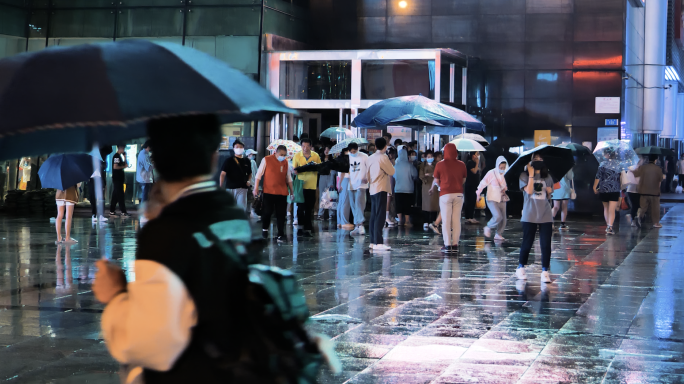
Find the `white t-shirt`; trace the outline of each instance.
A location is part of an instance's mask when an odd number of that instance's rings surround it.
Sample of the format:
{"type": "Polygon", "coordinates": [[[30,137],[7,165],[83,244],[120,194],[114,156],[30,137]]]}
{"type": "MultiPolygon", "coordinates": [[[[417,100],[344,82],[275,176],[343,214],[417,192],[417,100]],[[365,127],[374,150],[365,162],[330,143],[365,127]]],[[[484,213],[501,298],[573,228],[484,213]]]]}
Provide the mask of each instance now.
{"type": "Polygon", "coordinates": [[[350,155],[349,158],[350,170],[348,174],[349,175],[350,183],[349,185],[351,190],[364,189],[368,189],[368,182],[362,183],[367,176],[367,163],[368,155],[358,151],[355,157],[350,155]]]}

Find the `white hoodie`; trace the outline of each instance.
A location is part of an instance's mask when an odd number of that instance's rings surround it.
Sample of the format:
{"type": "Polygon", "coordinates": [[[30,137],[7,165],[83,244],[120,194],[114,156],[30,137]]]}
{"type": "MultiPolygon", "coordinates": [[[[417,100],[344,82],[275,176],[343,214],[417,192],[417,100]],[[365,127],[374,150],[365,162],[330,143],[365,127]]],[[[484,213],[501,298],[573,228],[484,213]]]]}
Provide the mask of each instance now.
{"type": "Polygon", "coordinates": [[[368,189],[368,181],[366,180],[367,174],[367,162],[368,156],[364,153],[357,151],[356,157],[349,155],[350,172],[348,173],[349,181],[349,189],[352,190],[364,189],[368,189]]]}
{"type": "Polygon", "coordinates": [[[501,202],[502,195],[507,189],[507,185],[504,176],[505,173],[508,169],[508,162],[503,156],[499,156],[497,159],[495,168],[489,171],[481,181],[476,191],[478,198],[485,187],[487,188],[487,194],[486,196],[487,200],[495,202],[501,202]],[[499,167],[502,162],[506,162],[506,168],[503,173],[499,173],[499,167]]]}

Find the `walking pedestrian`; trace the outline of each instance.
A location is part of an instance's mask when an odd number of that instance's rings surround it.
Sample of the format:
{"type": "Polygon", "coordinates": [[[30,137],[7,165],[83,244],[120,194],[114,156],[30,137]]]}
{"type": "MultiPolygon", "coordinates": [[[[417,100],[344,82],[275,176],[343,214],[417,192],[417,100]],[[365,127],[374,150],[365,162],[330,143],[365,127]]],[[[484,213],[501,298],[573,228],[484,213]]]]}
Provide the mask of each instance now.
{"type": "MultiPolygon", "coordinates": [[[[349,230],[354,230],[354,225],[350,223],[351,204],[349,198],[349,185],[350,181],[349,176],[349,172],[338,171],[337,174],[338,197],[337,212],[337,222],[338,228],[349,230]]],[[[341,170],[349,170],[349,163],[348,148],[344,148],[335,160],[339,164],[335,167],[341,170]]]]}
{"type": "Polygon", "coordinates": [[[149,199],[149,193],[154,181],[154,166],[151,161],[149,146],[149,141],[147,141],[142,145],[142,149],[138,155],[136,175],[136,181],[141,185],[142,191],[142,195],[141,202],[147,202],[149,199]]]}
{"type": "MultiPolygon", "coordinates": [[[[336,190],[335,181],[331,172],[330,168],[324,168],[318,171],[319,178],[318,182],[319,200],[329,191],[336,190]]],[[[328,162],[334,160],[330,153],[331,145],[325,145],[322,150],[323,155],[321,159],[322,163],[328,162]]],[[[327,210],[329,217],[332,216],[332,209],[327,209],[319,205],[319,209],[316,218],[318,220],[323,220],[326,209],[327,210]]]]}
{"type": "Polygon", "coordinates": [[[487,172],[487,173],[480,183],[476,191],[476,197],[478,200],[483,190],[487,187],[487,196],[486,194],[487,205],[492,213],[492,217],[483,230],[486,237],[491,237],[491,230],[495,228],[496,232],[494,239],[500,241],[506,240],[502,235],[505,229],[507,220],[506,211],[506,206],[509,199],[506,193],[507,186],[504,175],[508,168],[507,160],[502,155],[497,158],[495,168],[487,172]]]}
{"type": "Polygon", "coordinates": [[[439,162],[435,167],[434,174],[434,182],[428,194],[434,194],[437,187],[439,187],[439,196],[440,213],[442,217],[442,232],[444,240],[444,245],[440,250],[445,253],[454,253],[458,252],[458,244],[460,239],[461,227],[461,213],[463,205],[463,198],[464,186],[468,173],[466,166],[462,161],[458,160],[458,151],[453,143],[448,143],[444,149],[444,160],[439,162]]]}
{"type": "Polygon", "coordinates": [[[559,182],[560,188],[553,191],[551,198],[553,202],[552,216],[555,218],[559,210],[561,212],[561,224],[558,230],[568,230],[569,228],[566,223],[568,211],[568,205],[574,191],[574,174],[572,170],[569,170],[559,182]]]}
{"type": "Polygon", "coordinates": [[[157,170],[161,178],[157,186],[159,191],[151,195],[151,199],[160,198],[164,205],[160,214],[141,229],[138,236],[135,265],[135,281],[127,282],[123,271],[114,264],[100,259],[92,290],[98,300],[106,305],[101,320],[102,334],[109,352],[119,363],[129,366],[126,382],[165,383],[196,383],[210,384],[226,382],[227,370],[219,369],[216,360],[208,354],[207,345],[211,345],[211,356],[235,356],[241,353],[234,336],[222,331],[227,327],[238,329],[244,320],[233,313],[245,313],[244,297],[235,293],[245,291],[247,277],[201,234],[211,229],[221,241],[250,242],[250,233],[246,215],[233,204],[233,198],[211,181],[221,135],[220,126],[217,117],[207,115],[156,120],[151,122],[148,129],[157,170]],[[183,148],[184,158],[179,162],[178,148],[183,148]]]}
{"type": "Polygon", "coordinates": [[[64,190],[57,190],[55,197],[58,211],[56,219],[56,227],[57,239],[56,244],[65,243],[77,243],[77,241],[70,237],[71,231],[73,215],[75,205],[78,201],[79,196],[78,193],[78,185],[74,185],[64,190]],[[65,224],[65,236],[62,238],[62,220],[66,217],[65,224]]]}
{"type": "MultiPolygon", "coordinates": [[[[316,203],[317,176],[317,172],[305,172],[300,174],[295,171],[297,178],[303,182],[304,203],[297,205],[298,223],[304,226],[303,237],[313,237],[313,227],[313,209],[316,203]]],[[[312,141],[307,137],[302,134],[301,145],[302,151],[298,152],[293,158],[293,168],[297,168],[311,163],[320,164],[321,160],[318,154],[312,151],[312,141]]]]}
{"type": "Polygon", "coordinates": [[[131,216],[127,212],[125,204],[125,191],[124,187],[125,181],[125,174],[124,169],[129,168],[125,153],[125,145],[118,145],[117,150],[112,159],[112,181],[113,187],[110,205],[110,216],[117,216],[116,211],[116,207],[118,203],[121,213],[121,217],[127,218],[131,216]]]}
{"type": "Polygon", "coordinates": [[[391,194],[391,177],[395,172],[394,167],[385,152],[387,144],[385,138],[377,138],[375,141],[376,152],[367,159],[367,179],[370,183],[371,208],[370,225],[369,229],[370,233],[370,249],[374,251],[387,251],[392,248],[384,244],[382,233],[385,220],[388,194],[391,194]]]}
{"type": "Polygon", "coordinates": [[[604,152],[604,157],[608,160],[599,167],[596,175],[593,187],[594,193],[599,195],[604,207],[604,218],[607,226],[606,233],[610,235],[614,234],[613,225],[620,196],[621,187],[620,172],[605,165],[615,159],[615,152],[607,148],[604,152]]]}
{"type": "Polygon", "coordinates": [[[680,186],[684,186],[684,153],[682,153],[678,162],[677,163],[677,171],[679,176],[678,179],[678,185],[680,186]]]}
{"type": "Polygon", "coordinates": [[[348,195],[354,221],[355,228],[349,235],[365,235],[365,230],[364,225],[365,219],[366,197],[368,188],[367,169],[367,165],[368,155],[359,151],[357,143],[350,143],[348,147],[349,153],[349,188],[348,195]]]}
{"type": "Polygon", "coordinates": [[[666,193],[673,193],[672,187],[672,183],[674,176],[676,172],[676,166],[675,161],[673,156],[667,156],[665,162],[666,178],[665,185],[665,189],[666,193]]]}
{"type": "MultiPolygon", "coordinates": [[[[255,184],[256,186],[256,175],[258,171],[258,167],[256,162],[256,158],[257,152],[252,149],[248,149],[245,153],[250,162],[251,168],[251,181],[252,189],[256,189],[255,184]]],[[[255,212],[253,207],[250,207],[250,218],[259,220],[261,218],[255,212]]]]}
{"type": "Polygon", "coordinates": [[[233,196],[237,206],[247,212],[248,208],[247,200],[252,177],[252,168],[250,160],[245,157],[244,151],[244,145],[240,140],[236,140],[233,144],[233,148],[234,156],[229,157],[224,161],[220,175],[220,187],[225,189],[233,196]]]}
{"type": "Polygon", "coordinates": [[[287,195],[293,195],[294,189],[293,189],[291,173],[286,160],[287,152],[287,147],[281,145],[276,148],[275,154],[263,158],[261,162],[255,178],[256,182],[253,191],[254,197],[257,198],[260,185],[263,189],[262,204],[262,236],[267,239],[272,216],[275,212],[277,225],[277,236],[276,240],[279,242],[285,242],[286,238],[284,229],[286,221],[287,199],[287,195]]]}
{"type": "Polygon", "coordinates": [[[419,177],[421,181],[422,189],[422,198],[421,205],[424,223],[423,228],[425,230],[432,229],[436,234],[440,234],[435,223],[439,210],[439,195],[436,193],[431,194],[429,193],[434,181],[434,173],[435,167],[434,158],[434,154],[432,150],[428,150],[425,152],[426,158],[426,162],[421,163],[419,171],[419,177]]]}
{"type": "MultiPolygon", "coordinates": [[[[464,196],[465,222],[471,224],[479,224],[478,220],[474,218],[475,208],[477,202],[476,195],[476,191],[480,181],[480,156],[479,152],[472,152],[468,157],[468,159],[465,164],[468,171],[464,189],[465,193],[464,196]]],[[[445,157],[446,159],[446,152],[445,157]]]]}
{"type": "MultiPolygon", "coordinates": [[[[96,178],[99,178],[101,182],[102,195],[100,196],[105,196],[106,184],[106,178],[102,178],[101,175],[106,173],[106,163],[102,162],[99,162],[99,169],[95,169],[88,182],[88,198],[91,204],[92,222],[106,222],[109,220],[101,214],[105,212],[100,213],[98,218],[98,205],[96,183],[96,178]]],[[[104,201],[103,204],[103,210],[104,208],[104,201]]]]}
{"type": "Polygon", "coordinates": [[[414,164],[409,158],[407,149],[404,145],[399,151],[397,160],[395,166],[395,173],[393,177],[395,181],[395,199],[396,209],[399,220],[399,226],[411,225],[410,215],[414,197],[415,180],[418,180],[418,174],[414,164]]]}
{"type": "Polygon", "coordinates": [[[640,177],[637,189],[640,196],[640,207],[635,220],[638,227],[642,227],[644,217],[647,212],[649,213],[653,222],[653,227],[658,228],[662,228],[660,222],[660,185],[663,181],[663,173],[660,167],[655,164],[659,155],[649,155],[649,161],[637,169],[632,172],[635,177],[640,177]]]}
{"type": "Polygon", "coordinates": [[[519,180],[520,188],[523,192],[524,200],[521,221],[523,229],[523,237],[520,250],[519,265],[516,271],[516,277],[520,280],[527,280],[525,268],[538,229],[542,257],[542,264],[541,283],[551,283],[549,268],[550,268],[552,225],[553,220],[551,206],[549,202],[553,189],[553,180],[549,174],[543,159],[539,154],[534,153],[532,160],[521,174],[519,180]]]}

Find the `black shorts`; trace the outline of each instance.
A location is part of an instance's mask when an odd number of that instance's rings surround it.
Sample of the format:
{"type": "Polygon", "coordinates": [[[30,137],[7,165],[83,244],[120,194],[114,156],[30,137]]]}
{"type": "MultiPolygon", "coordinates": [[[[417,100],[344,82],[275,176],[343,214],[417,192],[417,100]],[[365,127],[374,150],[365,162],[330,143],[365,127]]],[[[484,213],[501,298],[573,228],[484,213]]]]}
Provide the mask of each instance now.
{"type": "Polygon", "coordinates": [[[414,198],[413,193],[395,193],[395,205],[397,214],[410,215],[411,211],[411,206],[413,202],[414,198]]]}
{"type": "Polygon", "coordinates": [[[600,200],[603,202],[618,202],[620,197],[620,192],[609,192],[607,193],[599,193],[600,200]]]}

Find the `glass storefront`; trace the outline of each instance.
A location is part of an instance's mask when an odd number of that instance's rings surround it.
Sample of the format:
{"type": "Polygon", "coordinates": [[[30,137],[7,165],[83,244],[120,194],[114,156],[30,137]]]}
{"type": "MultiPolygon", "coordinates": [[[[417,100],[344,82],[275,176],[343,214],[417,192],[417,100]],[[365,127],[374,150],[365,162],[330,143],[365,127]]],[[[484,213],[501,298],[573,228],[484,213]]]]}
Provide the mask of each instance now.
{"type": "MultiPolygon", "coordinates": [[[[361,98],[367,100],[377,100],[395,97],[421,94],[426,97],[433,99],[435,88],[435,60],[364,60],[361,65],[362,73],[362,81],[361,98]]],[[[446,73],[442,70],[441,75],[443,79],[446,74],[447,80],[449,72],[447,67],[446,73]]]]}
{"type": "Polygon", "coordinates": [[[343,100],[351,98],[351,61],[282,61],[280,65],[280,99],[319,100],[343,100]]]}

